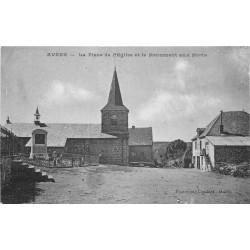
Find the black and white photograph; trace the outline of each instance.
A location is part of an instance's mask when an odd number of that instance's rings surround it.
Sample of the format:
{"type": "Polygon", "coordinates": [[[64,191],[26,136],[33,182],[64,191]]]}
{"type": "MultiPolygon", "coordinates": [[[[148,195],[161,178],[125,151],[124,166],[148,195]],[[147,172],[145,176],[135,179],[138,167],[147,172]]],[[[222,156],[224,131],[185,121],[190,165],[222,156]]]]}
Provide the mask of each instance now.
{"type": "Polygon", "coordinates": [[[124,204],[227,204],[250,203],[250,132],[249,87],[249,47],[2,47],[1,98],[1,202],[9,204],[24,203],[47,204],[124,204]]]}
{"type": "Polygon", "coordinates": [[[0,194],[0,221],[1,249],[36,250],[52,249],[69,250],[85,249],[89,250],[188,249],[197,250],[226,249],[246,249],[249,244],[250,168],[250,67],[249,0],[210,1],[184,0],[127,1],[101,0],[20,1],[0,1],[0,80],[0,173],[1,177],[0,194]]]}

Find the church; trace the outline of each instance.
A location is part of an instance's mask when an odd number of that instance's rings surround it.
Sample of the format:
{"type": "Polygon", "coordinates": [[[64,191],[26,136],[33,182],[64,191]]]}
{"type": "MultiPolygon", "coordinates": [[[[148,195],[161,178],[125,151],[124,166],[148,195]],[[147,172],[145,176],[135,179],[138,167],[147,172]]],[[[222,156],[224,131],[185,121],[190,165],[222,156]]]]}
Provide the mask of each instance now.
{"type": "Polygon", "coordinates": [[[123,103],[116,68],[114,70],[107,104],[101,110],[101,124],[83,124],[61,123],[42,123],[40,120],[40,114],[38,108],[36,110],[33,123],[11,123],[8,117],[5,127],[12,131],[17,137],[18,142],[17,149],[17,153],[29,153],[31,157],[35,156],[40,157],[47,157],[55,151],[59,153],[77,154],[95,156],[99,156],[99,162],[102,164],[108,164],[127,165],[131,162],[153,162],[153,136],[151,127],[139,128],[133,127],[128,129],[128,118],[129,110],[123,103]]]}

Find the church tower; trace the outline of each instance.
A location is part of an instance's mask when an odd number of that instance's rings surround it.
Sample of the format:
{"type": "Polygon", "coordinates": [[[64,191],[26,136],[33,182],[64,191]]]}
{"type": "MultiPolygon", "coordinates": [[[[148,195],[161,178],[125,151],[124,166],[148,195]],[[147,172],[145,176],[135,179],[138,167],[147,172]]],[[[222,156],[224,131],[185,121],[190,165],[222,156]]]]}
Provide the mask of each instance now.
{"type": "Polygon", "coordinates": [[[123,104],[122,98],[121,94],[117,75],[116,69],[115,67],[109,95],[108,102],[105,106],[101,111],[102,115],[102,133],[105,133],[117,136],[120,138],[128,139],[128,115],[129,111],[123,104]]]}

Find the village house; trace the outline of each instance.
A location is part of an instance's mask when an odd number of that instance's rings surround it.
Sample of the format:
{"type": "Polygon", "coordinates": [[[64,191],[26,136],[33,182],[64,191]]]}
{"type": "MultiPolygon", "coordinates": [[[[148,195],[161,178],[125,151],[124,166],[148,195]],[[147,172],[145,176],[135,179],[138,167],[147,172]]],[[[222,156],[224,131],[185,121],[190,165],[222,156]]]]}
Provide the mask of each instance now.
{"type": "Polygon", "coordinates": [[[18,153],[29,153],[31,157],[37,156],[46,158],[55,151],[58,153],[77,154],[93,156],[98,156],[100,163],[109,164],[128,165],[129,162],[134,161],[153,162],[153,143],[152,128],[135,128],[137,127],[128,128],[128,116],[129,110],[124,106],[119,85],[116,69],[114,69],[113,77],[107,104],[101,110],[101,124],[97,124],[43,123],[40,120],[40,116],[38,108],[35,113],[33,123],[11,123],[8,117],[5,127],[16,135],[18,140],[17,149],[18,153]]]}
{"type": "Polygon", "coordinates": [[[223,162],[236,164],[250,161],[250,114],[244,111],[233,111],[225,112],[221,111],[221,113],[217,116],[204,128],[197,128],[197,134],[192,140],[192,163],[196,169],[206,170],[210,170],[215,167],[217,163],[223,162]]]}

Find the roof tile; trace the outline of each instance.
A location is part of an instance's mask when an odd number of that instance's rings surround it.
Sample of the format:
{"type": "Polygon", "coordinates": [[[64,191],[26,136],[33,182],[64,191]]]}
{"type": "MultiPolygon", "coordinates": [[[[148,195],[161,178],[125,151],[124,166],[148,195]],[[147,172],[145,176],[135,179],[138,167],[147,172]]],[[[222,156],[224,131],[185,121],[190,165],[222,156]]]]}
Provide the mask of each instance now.
{"type": "Polygon", "coordinates": [[[129,145],[131,146],[142,145],[146,146],[147,145],[152,145],[153,143],[153,141],[152,128],[150,127],[146,128],[130,128],[129,131],[129,145]]]}

